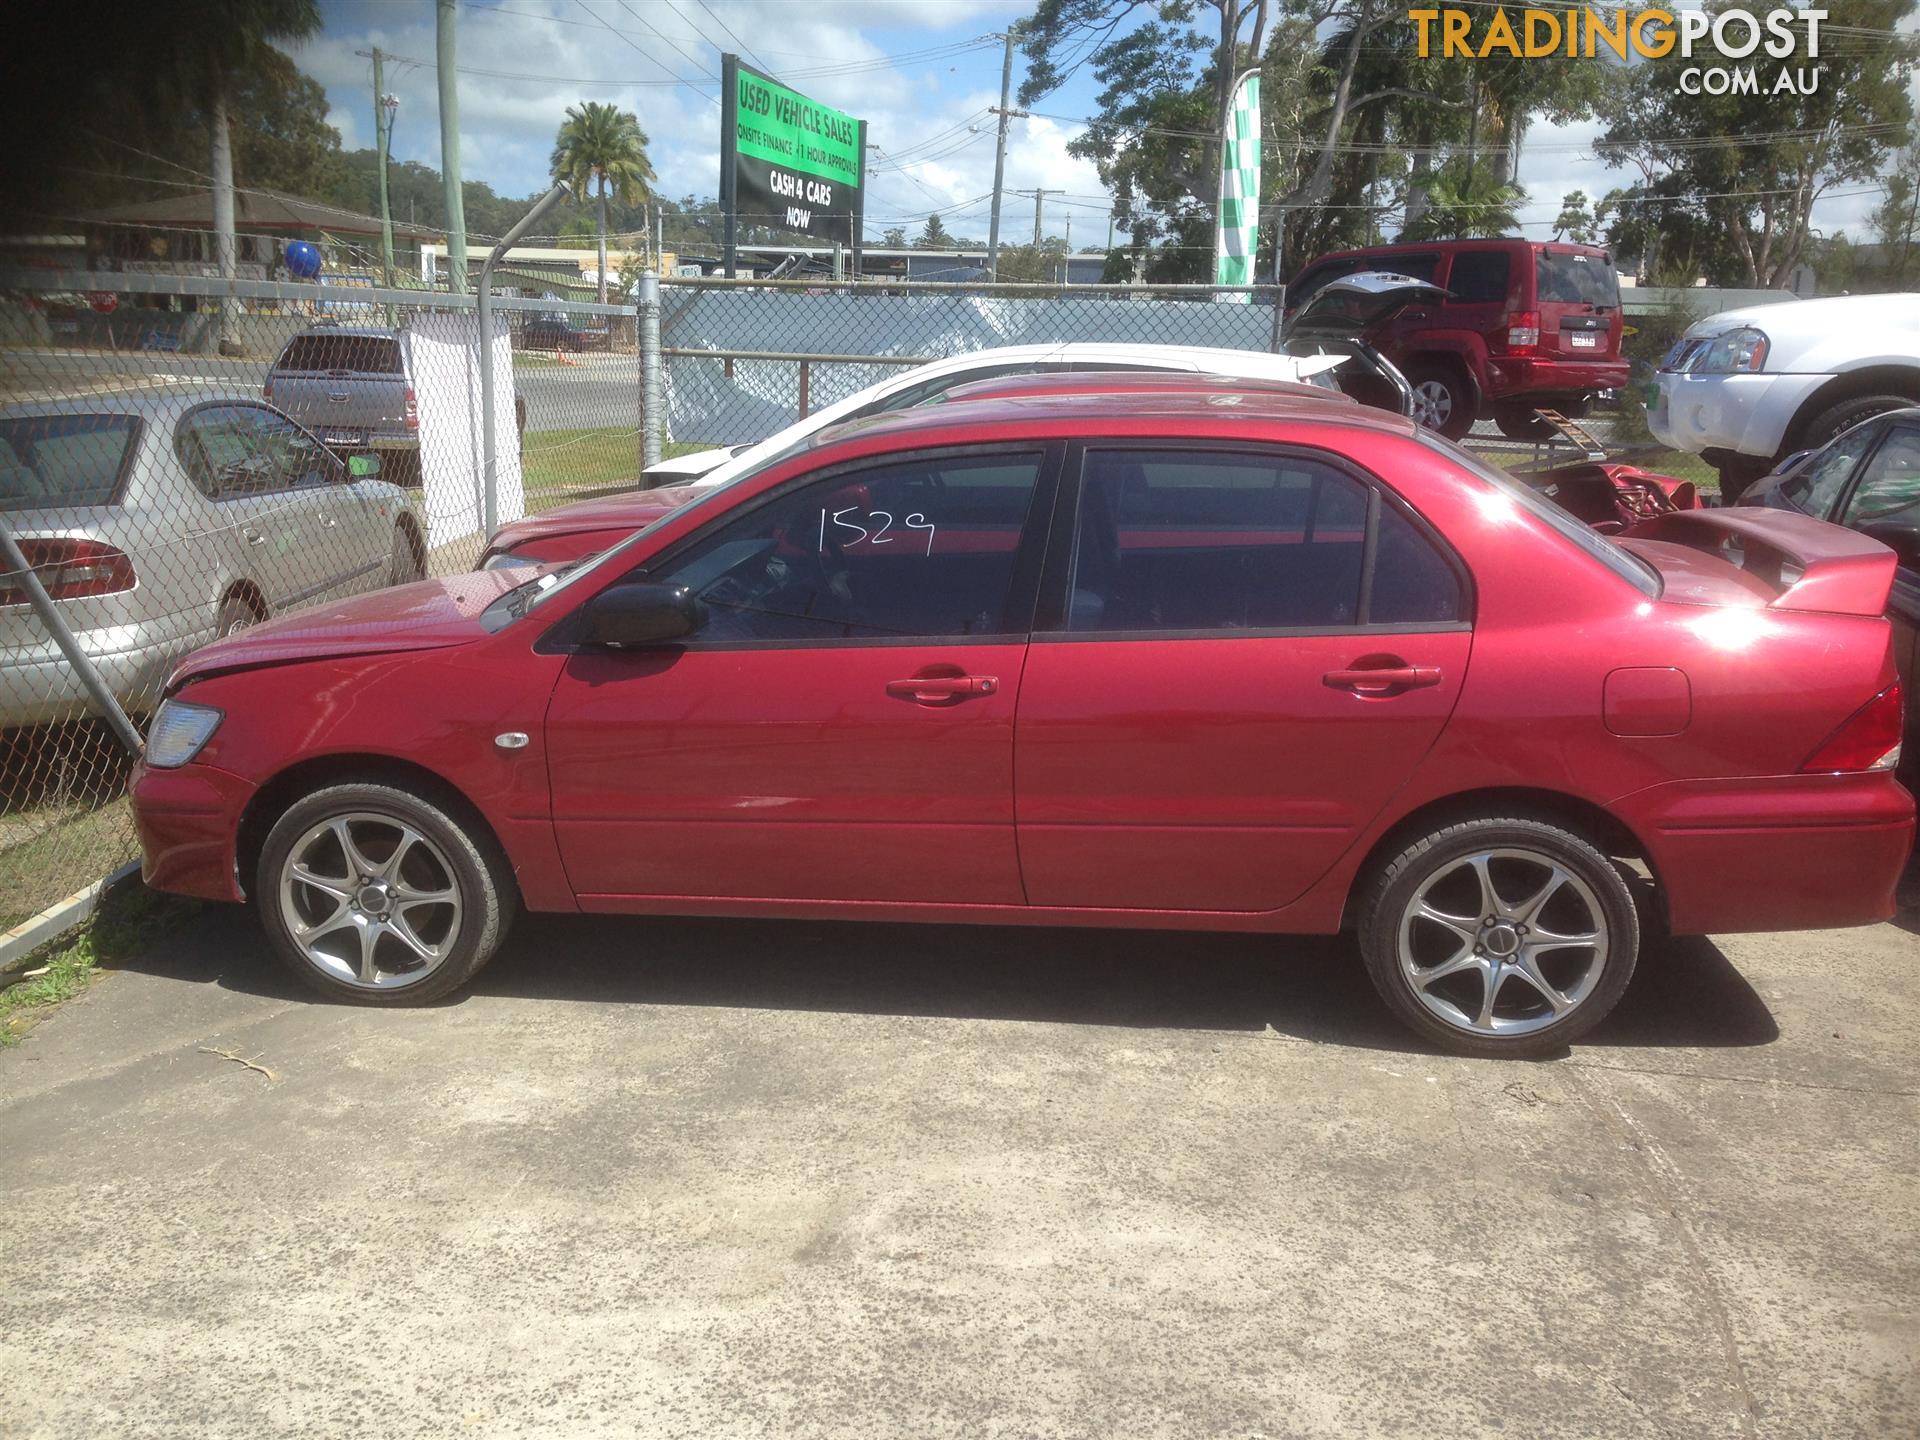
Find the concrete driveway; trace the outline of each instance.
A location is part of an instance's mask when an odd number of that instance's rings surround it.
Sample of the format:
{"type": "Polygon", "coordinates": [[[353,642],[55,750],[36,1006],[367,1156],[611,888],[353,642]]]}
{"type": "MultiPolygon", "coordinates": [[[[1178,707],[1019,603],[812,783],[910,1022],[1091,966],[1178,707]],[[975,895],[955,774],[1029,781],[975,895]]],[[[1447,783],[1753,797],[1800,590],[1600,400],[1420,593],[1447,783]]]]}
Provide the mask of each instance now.
{"type": "Polygon", "coordinates": [[[1676,944],[1650,955],[1615,1021],[1568,1058],[1537,1064],[1456,1061],[1417,1051],[1387,1022],[1343,947],[1218,937],[714,922],[526,921],[473,995],[426,1011],[380,1013],[308,1003],[279,978],[245,916],[212,910],[134,970],[114,974],[0,1058],[0,1436],[1356,1436],[1887,1437],[1920,1428],[1920,948],[1909,927],[1676,944]]]}

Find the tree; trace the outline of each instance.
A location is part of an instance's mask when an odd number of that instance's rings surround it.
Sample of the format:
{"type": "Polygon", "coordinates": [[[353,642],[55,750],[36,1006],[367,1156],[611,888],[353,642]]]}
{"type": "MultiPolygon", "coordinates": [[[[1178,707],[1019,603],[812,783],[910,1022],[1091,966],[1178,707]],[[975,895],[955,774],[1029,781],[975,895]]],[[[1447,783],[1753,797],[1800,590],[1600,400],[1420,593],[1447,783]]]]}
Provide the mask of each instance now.
{"type": "Polygon", "coordinates": [[[997,277],[1001,281],[1036,283],[1051,283],[1063,281],[1063,262],[1067,252],[1065,242],[1057,237],[1049,237],[1040,245],[1002,246],[998,256],[997,277]]]}
{"type": "Polygon", "coordinates": [[[952,235],[946,229],[939,215],[935,213],[928,216],[922,234],[914,241],[914,248],[923,249],[956,249],[956,243],[952,235]]]}
{"type": "Polygon", "coordinates": [[[553,178],[567,182],[577,195],[592,193],[596,201],[598,232],[598,300],[606,303],[609,277],[607,271],[608,197],[610,192],[629,205],[650,194],[655,175],[645,150],[649,142],[635,115],[611,104],[591,101],[569,108],[559,130],[551,160],[553,178]]]}
{"type": "Polygon", "coordinates": [[[883,231],[882,242],[882,248],[895,249],[903,249],[907,247],[907,238],[905,229],[901,227],[890,227],[883,231]]]}
{"type": "Polygon", "coordinates": [[[1920,238],[1920,141],[1902,150],[1886,176],[1886,196],[1871,218],[1872,230],[1882,249],[1885,282],[1896,288],[1903,288],[1912,273],[1920,238]]]}
{"type": "Polygon", "coordinates": [[[1838,295],[1850,293],[1855,289],[1855,259],[1853,247],[1843,231],[1828,239],[1816,241],[1813,247],[1811,261],[1816,275],[1819,295],[1838,295]]]}
{"type": "MultiPolygon", "coordinates": [[[[1877,178],[1889,153],[1905,141],[1913,112],[1909,86],[1916,59],[1916,40],[1903,29],[1915,11],[1915,0],[1833,0],[1817,66],[1804,64],[1798,55],[1776,63],[1755,57],[1756,94],[1682,94],[1679,81],[1689,62],[1676,49],[1665,58],[1631,67],[1629,99],[1596,146],[1611,163],[1635,166],[1647,187],[1671,198],[1657,209],[1663,227],[1686,215],[1726,240],[1704,256],[1711,283],[1773,288],[1785,285],[1794,268],[1812,255],[1812,208],[1834,187],[1877,178]],[[1835,44],[1833,28],[1842,26],[1874,43],[1835,44]],[[1813,94],[1780,83],[1817,75],[1813,94]]],[[[1730,8],[1725,0],[1715,0],[1711,13],[1730,8]]]]}
{"type": "Polygon", "coordinates": [[[1588,199],[1583,191],[1575,190],[1564,195],[1561,210],[1554,222],[1554,240],[1564,238],[1577,244],[1593,244],[1599,233],[1599,218],[1589,207],[1588,199]]]}
{"type": "MultiPolygon", "coordinates": [[[[237,267],[234,184],[234,151],[231,122],[234,92],[247,78],[270,67],[274,41],[303,40],[318,31],[321,21],[315,0],[200,0],[194,5],[146,7],[130,21],[131,35],[141,90],[157,110],[179,109],[199,116],[208,133],[215,253],[221,277],[232,280],[237,267]]],[[[221,307],[220,344],[223,351],[237,350],[230,307],[221,307]]]]}
{"type": "Polygon", "coordinates": [[[1499,180],[1491,166],[1470,166],[1466,157],[1455,157],[1434,174],[1430,187],[1430,204],[1418,221],[1402,230],[1401,240],[1423,241],[1439,239],[1485,238],[1506,235],[1517,229],[1517,209],[1525,200],[1524,190],[1499,180]]]}

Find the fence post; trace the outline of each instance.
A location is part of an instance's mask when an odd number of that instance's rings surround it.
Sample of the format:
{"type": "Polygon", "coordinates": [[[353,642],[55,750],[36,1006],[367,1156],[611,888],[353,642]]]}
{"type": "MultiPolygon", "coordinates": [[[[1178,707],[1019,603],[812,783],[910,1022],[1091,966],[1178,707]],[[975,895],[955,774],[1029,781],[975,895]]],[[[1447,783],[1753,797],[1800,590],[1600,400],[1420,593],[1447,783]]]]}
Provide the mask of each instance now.
{"type": "Polygon", "coordinates": [[[508,251],[557,200],[571,192],[566,182],[557,182],[501,239],[482,265],[476,293],[481,388],[483,492],[483,544],[491,538],[498,523],[498,484],[491,295],[492,274],[495,268],[508,251]]]}
{"type": "Polygon", "coordinates": [[[659,276],[652,273],[641,274],[638,287],[638,314],[642,433],[642,470],[660,463],[662,456],[664,391],[663,360],[661,353],[661,301],[659,276]]]}
{"type": "Polygon", "coordinates": [[[143,748],[141,738],[117,699],[101,678],[23,554],[10,527],[0,521],[0,553],[27,594],[28,600],[119,742],[132,757],[138,758],[143,748]]]}

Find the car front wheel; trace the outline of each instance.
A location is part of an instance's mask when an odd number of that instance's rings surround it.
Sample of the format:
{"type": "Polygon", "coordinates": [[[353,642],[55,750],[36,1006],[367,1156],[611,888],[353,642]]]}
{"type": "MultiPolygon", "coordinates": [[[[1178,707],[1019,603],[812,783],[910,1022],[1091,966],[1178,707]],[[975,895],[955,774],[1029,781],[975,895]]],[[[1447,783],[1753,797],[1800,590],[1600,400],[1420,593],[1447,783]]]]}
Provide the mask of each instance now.
{"type": "Polygon", "coordinates": [[[349,783],[325,787],[293,804],[272,827],[259,859],[255,890],[268,934],[282,960],[307,984],[331,998],[373,1005],[418,1004],[444,996],[470,979],[491,958],[513,917],[516,897],[504,862],[487,836],[475,834],[447,809],[417,794],[385,784],[349,783]]]}
{"type": "Polygon", "coordinates": [[[1446,826],[1410,844],[1386,865],[1370,888],[1360,910],[1360,943],[1371,981],[1393,1012],[1421,1035],[1455,1052],[1494,1058],[1526,1057],[1555,1052],[1599,1023],[1617,1002],[1631,978],[1640,944],[1637,908],[1624,879],[1607,857],[1580,835],[1541,820],[1514,817],[1473,820],[1446,826]]]}

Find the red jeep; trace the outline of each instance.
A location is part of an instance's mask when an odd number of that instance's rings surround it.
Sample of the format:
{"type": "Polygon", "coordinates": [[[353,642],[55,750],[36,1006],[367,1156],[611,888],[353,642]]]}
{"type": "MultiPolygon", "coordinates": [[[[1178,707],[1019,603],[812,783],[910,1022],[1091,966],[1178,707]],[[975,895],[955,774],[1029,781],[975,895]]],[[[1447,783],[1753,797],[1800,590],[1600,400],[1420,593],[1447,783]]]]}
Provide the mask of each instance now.
{"type": "Polygon", "coordinates": [[[1325,255],[1303,269],[1288,288],[1285,304],[1290,313],[1332,279],[1365,270],[1393,271],[1434,283],[1450,293],[1445,304],[1408,306],[1367,338],[1404,372],[1414,391],[1416,418],[1451,438],[1464,435],[1476,419],[1490,416],[1509,437],[1534,438],[1546,429],[1531,414],[1541,405],[1578,418],[1597,392],[1626,385],[1630,368],[1619,352],[1623,327],[1617,280],[1608,251],[1590,246],[1510,238],[1374,247],[1325,255]]]}

